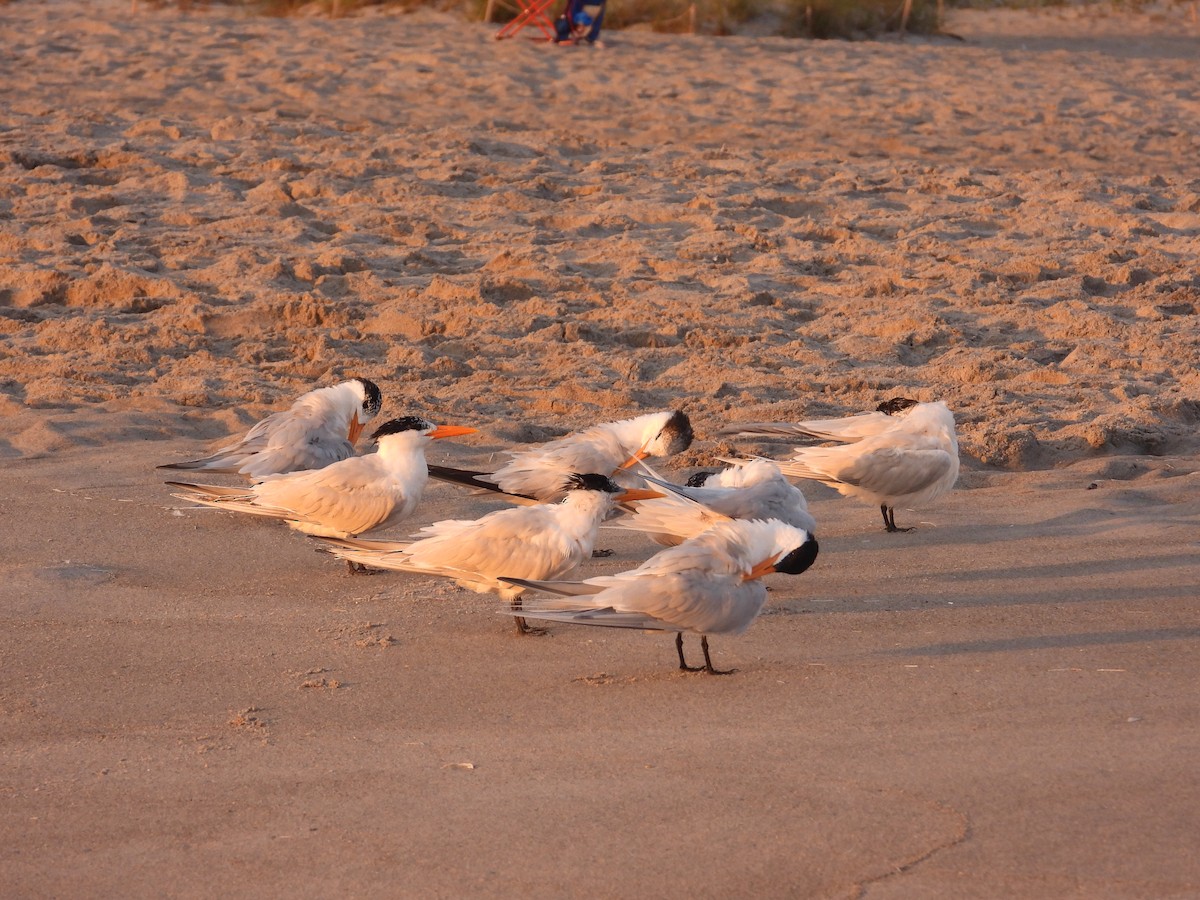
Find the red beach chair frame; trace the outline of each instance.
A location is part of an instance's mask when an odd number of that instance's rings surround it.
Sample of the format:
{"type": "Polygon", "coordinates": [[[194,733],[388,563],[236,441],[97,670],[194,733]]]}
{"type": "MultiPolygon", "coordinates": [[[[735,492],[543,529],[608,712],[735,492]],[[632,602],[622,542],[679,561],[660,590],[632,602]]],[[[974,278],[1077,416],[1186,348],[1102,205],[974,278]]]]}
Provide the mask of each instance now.
{"type": "Polygon", "coordinates": [[[541,30],[546,40],[553,40],[555,36],[554,24],[546,12],[557,0],[518,0],[520,8],[518,15],[502,27],[495,36],[498,40],[513,36],[531,22],[541,30]]]}

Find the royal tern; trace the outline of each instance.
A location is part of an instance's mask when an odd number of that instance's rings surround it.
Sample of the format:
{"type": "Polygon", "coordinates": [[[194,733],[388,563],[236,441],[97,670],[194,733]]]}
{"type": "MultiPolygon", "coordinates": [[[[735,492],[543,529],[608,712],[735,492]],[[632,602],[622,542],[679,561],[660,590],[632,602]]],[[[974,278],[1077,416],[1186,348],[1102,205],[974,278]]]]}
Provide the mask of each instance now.
{"type": "Polygon", "coordinates": [[[236,473],[255,479],[275,474],[318,469],[353,456],[356,442],[364,427],[379,411],[382,405],[382,396],[378,387],[367,379],[355,378],[340,384],[308,392],[296,400],[288,410],[274,413],[256,424],[241,439],[221,448],[210,456],[190,461],[159,465],[160,469],[195,470],[217,473],[236,473]]]}
{"type": "Polygon", "coordinates": [[[958,445],[953,414],[943,402],[923,403],[905,398],[896,398],[881,405],[876,412],[837,420],[822,420],[770,426],[735,426],[728,430],[743,434],[806,436],[846,442],[837,446],[796,448],[791,459],[777,462],[786,476],[816,480],[835,488],[839,493],[879,505],[887,532],[912,531],[895,526],[894,507],[922,506],[937,499],[953,487],[959,472],[958,445]]]}
{"type": "MultiPolygon", "coordinates": [[[[591,556],[600,524],[619,502],[657,495],[646,490],[626,490],[602,474],[572,474],[564,480],[561,502],[500,509],[475,520],[444,520],[422,528],[411,542],[323,539],[333,554],[349,561],[380,568],[451,577],[460,585],[477,593],[495,593],[519,609],[519,597],[526,588],[501,582],[499,575],[537,579],[568,578],[591,556]]],[[[518,615],[517,626],[521,634],[530,631],[518,615]]]]}
{"type": "Polygon", "coordinates": [[[746,423],[727,426],[720,428],[717,434],[738,436],[803,437],[846,443],[855,442],[891,429],[897,424],[898,416],[920,403],[912,399],[899,397],[880,402],[874,411],[839,418],[806,420],[798,423],[746,423]]]}
{"type": "Polygon", "coordinates": [[[722,471],[695,473],[684,486],[673,484],[652,474],[641,473],[648,483],[664,492],[665,496],[629,504],[635,513],[617,521],[614,526],[648,533],[656,543],[670,547],[697,535],[719,521],[730,519],[775,519],[813,534],[817,528],[802,492],[786,479],[774,461],[763,459],[736,462],[722,471]]]}
{"type": "Polygon", "coordinates": [[[378,448],[374,453],[352,457],[317,470],[268,476],[248,489],[167,481],[168,485],[186,490],[173,496],[212,507],[285,520],[292,528],[310,535],[349,537],[397,522],[411,515],[421,498],[428,479],[424,449],[431,440],[474,433],[476,429],[457,426],[440,426],[419,417],[409,416],[384,422],[372,437],[378,448]]]}
{"type": "Polygon", "coordinates": [[[438,466],[429,467],[432,477],[508,495],[514,499],[553,503],[564,496],[566,479],[572,472],[596,472],[611,476],[647,457],[666,457],[683,451],[692,443],[694,435],[687,415],[680,411],[665,411],[611,423],[601,424],[530,449],[511,453],[511,460],[494,473],[477,472],[438,466]]]}
{"type": "Polygon", "coordinates": [[[691,540],[661,551],[637,568],[611,576],[599,576],[580,582],[563,582],[510,579],[514,585],[559,594],[558,599],[526,600],[521,611],[525,617],[576,624],[670,631],[676,632],[676,647],[681,670],[698,671],[700,667],[689,667],[684,658],[682,632],[700,633],[705,660],[704,670],[713,674],[726,674],[712,667],[707,638],[709,634],[741,634],[749,627],[765,603],[768,591],[758,579],[772,572],[799,574],[808,569],[818,556],[818,543],[806,531],[778,521],[732,520],[718,523],[691,540]]]}

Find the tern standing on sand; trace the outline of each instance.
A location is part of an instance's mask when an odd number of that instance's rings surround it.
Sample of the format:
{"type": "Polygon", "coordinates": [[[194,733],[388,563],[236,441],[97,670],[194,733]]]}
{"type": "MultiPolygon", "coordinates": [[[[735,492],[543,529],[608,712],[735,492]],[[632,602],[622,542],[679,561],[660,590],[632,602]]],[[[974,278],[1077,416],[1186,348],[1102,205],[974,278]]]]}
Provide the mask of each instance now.
{"type": "Polygon", "coordinates": [[[895,506],[918,507],[935,501],[953,487],[959,474],[959,453],[953,414],[943,402],[923,403],[906,398],[896,398],[881,404],[875,412],[846,418],[773,425],[762,423],[731,426],[722,430],[723,434],[804,436],[844,442],[839,446],[797,448],[791,459],[777,463],[786,476],[816,480],[836,489],[839,493],[879,505],[887,532],[912,531],[895,526],[895,506]]]}
{"type": "Polygon", "coordinates": [[[611,576],[600,576],[580,582],[560,582],[511,579],[513,584],[560,595],[554,599],[524,601],[523,616],[573,624],[676,632],[676,645],[680,670],[696,671],[700,668],[687,666],[683,651],[683,631],[700,634],[705,663],[702,669],[711,674],[728,674],[712,666],[708,643],[708,634],[742,634],[755,619],[765,603],[767,591],[759,579],[770,573],[798,574],[808,570],[818,555],[818,543],[805,531],[778,521],[733,520],[716,524],[695,538],[660,552],[637,568],[611,576]]]}

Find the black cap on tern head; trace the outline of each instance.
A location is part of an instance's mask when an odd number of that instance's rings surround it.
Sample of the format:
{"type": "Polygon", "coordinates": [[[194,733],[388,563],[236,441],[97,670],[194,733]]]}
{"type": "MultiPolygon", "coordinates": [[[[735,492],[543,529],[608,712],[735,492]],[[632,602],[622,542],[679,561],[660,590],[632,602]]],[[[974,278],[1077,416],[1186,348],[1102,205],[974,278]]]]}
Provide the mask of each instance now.
{"type": "Polygon", "coordinates": [[[686,487],[703,487],[708,479],[716,473],[708,471],[701,471],[693,474],[686,480],[686,487]]]}
{"type": "Polygon", "coordinates": [[[799,574],[807,570],[816,560],[819,549],[818,542],[811,537],[799,547],[794,549],[782,557],[773,567],[776,572],[787,574],[799,574]]]}
{"type": "Polygon", "coordinates": [[[373,435],[373,440],[377,441],[382,437],[409,431],[431,431],[436,428],[436,424],[417,416],[406,416],[389,420],[380,425],[373,435]]]}
{"type": "Polygon", "coordinates": [[[578,490],[586,490],[599,491],[614,494],[622,493],[624,489],[610,478],[600,474],[590,473],[586,474],[572,473],[568,478],[566,487],[567,491],[578,490]]]}
{"type": "Polygon", "coordinates": [[[357,377],[349,380],[358,382],[362,385],[364,393],[364,399],[361,407],[368,417],[372,417],[380,411],[382,404],[382,394],[377,385],[373,382],[363,378],[357,377]]]}
{"type": "Polygon", "coordinates": [[[683,411],[673,411],[661,430],[659,435],[664,437],[665,455],[674,455],[687,449],[692,443],[694,439],[694,433],[688,417],[683,411]]]}
{"type": "Polygon", "coordinates": [[[894,415],[907,410],[919,404],[919,401],[913,399],[901,397],[895,397],[880,403],[877,407],[877,411],[883,412],[888,415],[894,415]]]}

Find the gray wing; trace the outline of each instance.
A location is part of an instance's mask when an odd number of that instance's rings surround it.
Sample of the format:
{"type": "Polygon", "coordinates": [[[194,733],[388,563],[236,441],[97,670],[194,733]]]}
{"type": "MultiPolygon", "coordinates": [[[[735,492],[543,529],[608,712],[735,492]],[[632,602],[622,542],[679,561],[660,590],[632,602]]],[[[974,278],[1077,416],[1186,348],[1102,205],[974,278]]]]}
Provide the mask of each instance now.
{"type": "Polygon", "coordinates": [[[898,421],[895,417],[879,412],[869,412],[864,414],[840,418],[811,420],[795,423],[745,423],[726,426],[717,432],[721,435],[765,436],[787,437],[791,438],[802,437],[846,443],[855,442],[881,433],[894,427],[898,421]]]}
{"type": "Polygon", "coordinates": [[[923,490],[944,476],[953,459],[945,450],[932,447],[919,449],[890,447],[878,447],[863,453],[833,453],[834,450],[852,450],[848,448],[818,448],[798,454],[796,460],[780,463],[781,469],[788,475],[817,479],[829,483],[839,482],[865,489],[881,496],[898,497],[923,490]]]}

